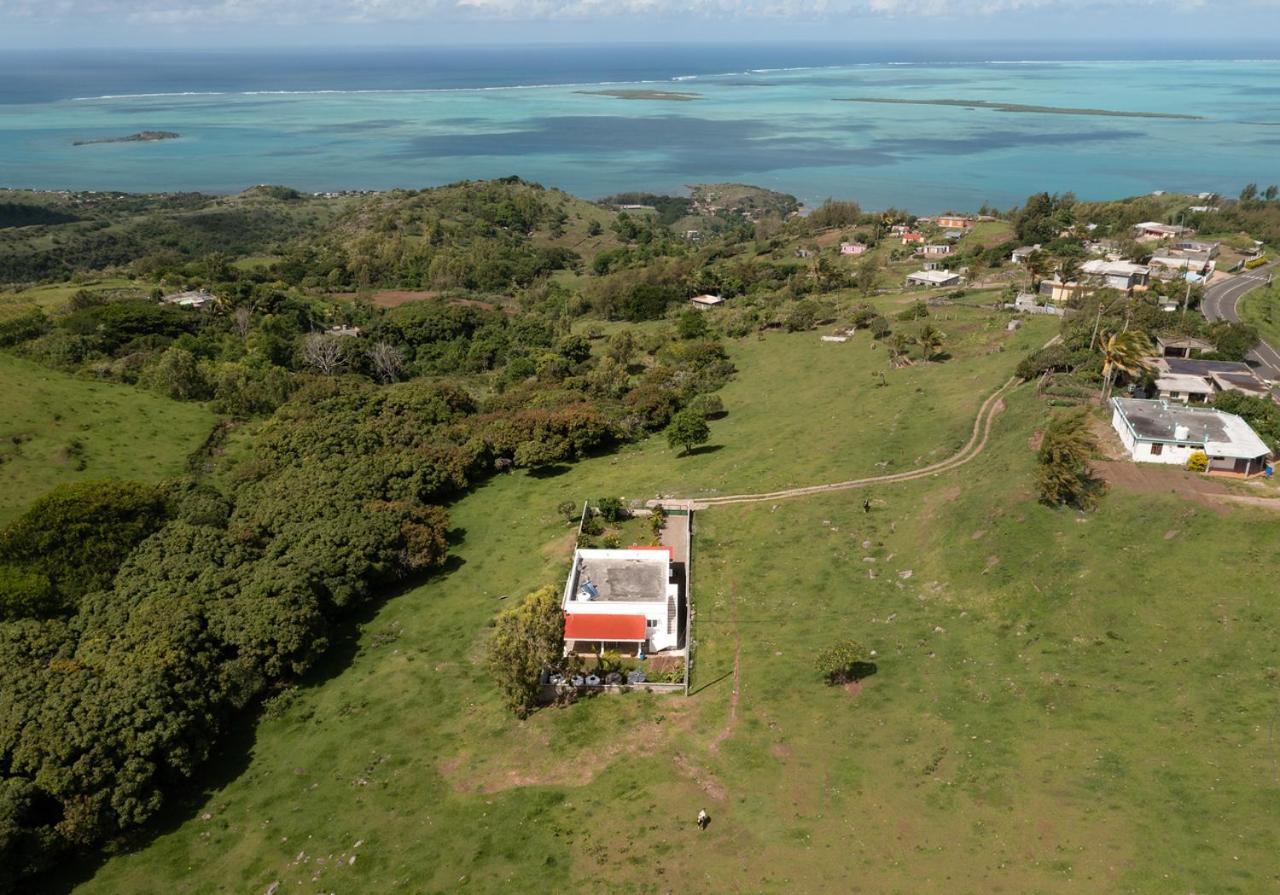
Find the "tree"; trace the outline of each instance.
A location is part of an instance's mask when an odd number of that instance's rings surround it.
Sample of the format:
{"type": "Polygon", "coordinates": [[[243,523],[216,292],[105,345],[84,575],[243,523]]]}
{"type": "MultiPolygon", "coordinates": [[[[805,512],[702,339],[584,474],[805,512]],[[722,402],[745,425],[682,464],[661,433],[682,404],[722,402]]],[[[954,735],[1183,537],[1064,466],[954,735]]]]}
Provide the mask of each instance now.
{"type": "Polygon", "coordinates": [[[252,318],[252,311],[250,307],[246,305],[241,305],[232,312],[231,318],[232,328],[235,333],[243,339],[246,338],[251,328],[252,318]]]}
{"type": "Polygon", "coordinates": [[[192,400],[208,397],[208,384],[202,374],[195,355],[190,351],[175,345],[170,347],[144,372],[143,381],[163,394],[177,400],[192,400]]]}
{"type": "Polygon", "coordinates": [[[1069,256],[1060,259],[1058,263],[1057,272],[1059,280],[1061,283],[1079,282],[1081,277],[1081,265],[1079,259],[1073,256],[1069,256]]]}
{"type": "Polygon", "coordinates": [[[300,351],[303,362],[325,375],[332,375],[342,369],[346,364],[343,338],[332,334],[313,332],[304,337],[300,351]]]}
{"type": "Polygon", "coordinates": [[[856,680],[875,669],[867,660],[869,655],[863,645],[852,639],[845,639],[820,650],[815,659],[815,666],[829,685],[834,685],[856,680]]]}
{"type": "Polygon", "coordinates": [[[597,500],[596,510],[602,518],[612,524],[620,522],[628,518],[629,513],[623,501],[617,497],[604,497],[597,500]]]}
{"type": "Polygon", "coordinates": [[[488,645],[487,666],[502,692],[508,708],[519,718],[526,718],[536,708],[542,672],[554,667],[562,658],[564,647],[564,614],[561,608],[557,589],[551,584],[529,594],[516,606],[504,611],[497,616],[494,633],[488,645]]]}
{"type": "Polygon", "coordinates": [[[680,338],[686,340],[703,338],[707,335],[709,327],[707,322],[705,313],[697,310],[688,310],[682,313],[677,323],[677,333],[680,338]]]}
{"type": "Polygon", "coordinates": [[[940,351],[946,339],[946,334],[929,323],[925,323],[917,333],[915,342],[920,347],[924,361],[929,362],[940,351]]]}
{"type": "Polygon", "coordinates": [[[1033,251],[1026,257],[1024,264],[1030,279],[1031,292],[1035,292],[1046,275],[1052,271],[1052,260],[1047,253],[1037,249],[1033,251]]]}
{"type": "Polygon", "coordinates": [[[1276,200],[1277,196],[1280,196],[1280,186],[1273,184],[1267,187],[1263,193],[1263,197],[1268,201],[1272,201],[1276,200]]]}
{"type": "Polygon", "coordinates": [[[1243,202],[1247,202],[1256,198],[1258,194],[1258,188],[1256,183],[1248,183],[1242,190],[1240,194],[1240,200],[1243,202]]]}
{"type": "Polygon", "coordinates": [[[370,364],[377,378],[386,383],[394,382],[400,379],[405,370],[405,361],[403,352],[400,348],[386,341],[377,341],[370,346],[367,353],[370,364]]]}
{"type": "Polygon", "coordinates": [[[576,365],[582,363],[590,358],[591,354],[590,340],[582,334],[570,334],[560,339],[557,345],[557,352],[571,364],[576,365]]]}
{"type": "Polygon", "coordinates": [[[1055,414],[1046,428],[1038,454],[1039,463],[1036,475],[1036,487],[1039,498],[1043,503],[1053,506],[1065,505],[1087,510],[1095,504],[1101,485],[1090,471],[1089,460],[1098,446],[1090,427],[1087,407],[1077,407],[1055,414]]]}
{"type": "Polygon", "coordinates": [[[868,253],[864,255],[862,259],[857,266],[855,274],[855,284],[862,295],[868,297],[875,295],[879,274],[879,262],[873,254],[868,253]]]}
{"type": "Polygon", "coordinates": [[[1135,377],[1147,369],[1144,358],[1152,354],[1154,349],[1145,333],[1138,330],[1127,330],[1104,337],[1101,344],[1101,351],[1103,362],[1102,376],[1104,381],[1100,402],[1105,403],[1109,397],[1117,374],[1121,372],[1135,377]]]}
{"type": "Polygon", "coordinates": [[[635,337],[631,329],[622,329],[610,337],[606,351],[607,356],[624,366],[628,365],[635,356],[637,349],[635,337]]]}
{"type": "Polygon", "coordinates": [[[707,443],[710,434],[708,426],[704,416],[696,410],[689,408],[676,412],[666,430],[666,437],[670,448],[681,447],[686,454],[695,446],[707,443]]]}

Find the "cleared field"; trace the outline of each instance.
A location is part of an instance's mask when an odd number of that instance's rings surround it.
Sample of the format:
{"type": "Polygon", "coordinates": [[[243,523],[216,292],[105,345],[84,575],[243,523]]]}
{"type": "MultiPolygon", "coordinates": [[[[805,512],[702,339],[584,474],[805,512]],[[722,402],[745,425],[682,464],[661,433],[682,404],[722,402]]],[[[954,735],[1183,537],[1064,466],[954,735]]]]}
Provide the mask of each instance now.
{"type": "MultiPolygon", "coordinates": [[[[726,420],[712,425],[723,450],[678,461],[655,445],[581,463],[556,476],[502,475],[452,507],[457,559],[446,575],[390,600],[333,651],[329,665],[225,753],[210,777],[211,790],[174,809],[172,821],[146,848],[108,860],[78,891],[156,893],[278,891],[955,892],[1255,892],[1275,887],[1278,833],[1274,727],[1280,656],[1280,608],[1257,587],[1280,572],[1275,515],[1117,491],[1089,517],[1039,507],[1029,491],[1034,455],[1027,443],[1045,412],[1025,388],[1014,392],[984,455],[957,473],[872,491],[873,511],[862,511],[863,492],[708,510],[696,519],[697,653],[692,699],[635,694],[598,698],[512,722],[479,667],[488,618],[518,595],[563,575],[573,533],[554,513],[561,499],[636,492],[635,482],[705,484],[713,472],[692,462],[758,446],[716,474],[735,491],[824,470],[826,453],[861,459],[902,425],[880,405],[916,401],[914,389],[878,388],[855,362],[867,345],[816,345],[812,333],[738,345],[738,401],[772,392],[771,426],[809,437],[776,436],[749,415],[729,437],[726,420]],[[877,651],[877,673],[849,689],[824,687],[811,667],[814,650],[849,635],[877,651]],[[820,349],[842,366],[817,368],[826,385],[773,382],[820,349]],[[826,409],[836,399],[862,414],[863,425],[839,428],[826,409]],[[707,832],[693,827],[700,807],[713,817],[707,832]]],[[[1015,356],[995,357],[987,371],[990,389],[1005,378],[1015,356]]],[[[936,369],[966,376],[961,358],[936,369]]],[[[922,409],[940,427],[950,411],[922,409]]]]}
{"type": "Polygon", "coordinates": [[[62,309],[74,294],[82,290],[109,298],[141,298],[149,295],[155,284],[124,278],[107,278],[98,280],[89,280],[82,283],[63,283],[30,287],[25,289],[0,289],[0,312],[7,306],[23,307],[38,306],[47,311],[62,309]]]}
{"type": "Polygon", "coordinates": [[[62,482],[112,478],[154,481],[183,472],[186,456],[200,445],[214,425],[215,416],[202,405],[176,402],[126,385],[81,379],[0,353],[0,524],[19,514],[32,500],[62,482]]]}

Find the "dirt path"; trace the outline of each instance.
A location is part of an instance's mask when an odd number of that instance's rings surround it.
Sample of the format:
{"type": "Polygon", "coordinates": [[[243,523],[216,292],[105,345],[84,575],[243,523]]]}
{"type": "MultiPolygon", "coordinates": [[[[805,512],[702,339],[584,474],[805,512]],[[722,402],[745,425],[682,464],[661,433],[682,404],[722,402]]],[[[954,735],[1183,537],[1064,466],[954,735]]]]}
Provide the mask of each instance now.
{"type": "Polygon", "coordinates": [[[971,461],[985,449],[995,417],[1006,408],[1002,397],[1017,384],[1017,378],[1012,378],[983,402],[974,423],[972,433],[967,443],[952,457],[924,467],[904,472],[764,493],[719,496],[688,501],[696,508],[769,501],[920,479],[952,470],[971,461]]]}

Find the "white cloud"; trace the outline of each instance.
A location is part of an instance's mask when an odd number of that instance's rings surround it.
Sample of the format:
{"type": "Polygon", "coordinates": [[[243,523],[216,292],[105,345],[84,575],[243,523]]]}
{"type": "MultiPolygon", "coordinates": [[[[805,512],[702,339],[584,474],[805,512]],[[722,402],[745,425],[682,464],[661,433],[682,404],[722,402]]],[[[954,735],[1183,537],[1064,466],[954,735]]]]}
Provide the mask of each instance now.
{"type": "MultiPolygon", "coordinates": [[[[921,19],[957,19],[1025,13],[1057,13],[1084,15],[1109,9],[1128,10],[1139,8],[1189,10],[1211,8],[1206,0],[949,0],[311,0],[63,0],[0,0],[0,23],[67,23],[96,19],[185,27],[254,23],[277,24],[364,22],[442,22],[601,21],[697,18],[740,21],[784,19],[799,22],[848,21],[849,17],[892,20],[921,19]]],[[[1280,0],[1238,0],[1230,5],[1237,10],[1280,10],[1280,0]]]]}

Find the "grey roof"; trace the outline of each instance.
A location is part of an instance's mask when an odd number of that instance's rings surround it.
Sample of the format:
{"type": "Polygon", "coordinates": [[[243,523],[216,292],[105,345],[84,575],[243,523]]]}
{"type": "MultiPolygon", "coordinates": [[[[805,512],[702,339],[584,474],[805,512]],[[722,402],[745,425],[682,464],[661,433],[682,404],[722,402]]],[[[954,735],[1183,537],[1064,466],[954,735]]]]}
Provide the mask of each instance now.
{"type": "Polygon", "coordinates": [[[1114,398],[1113,402],[1139,441],[1202,445],[1211,457],[1259,458],[1271,453],[1267,446],[1243,419],[1235,415],[1203,407],[1190,407],[1158,400],[1114,398]]]}
{"type": "Polygon", "coordinates": [[[1208,376],[1213,373],[1229,373],[1254,375],[1251,369],[1246,363],[1190,358],[1166,357],[1158,359],[1172,373],[1188,375],[1208,376]]]}
{"type": "Polygon", "coordinates": [[[580,573],[578,579],[580,588],[588,581],[596,588],[598,601],[661,602],[667,601],[667,564],[650,560],[603,557],[584,550],[580,555],[580,573]]]}

